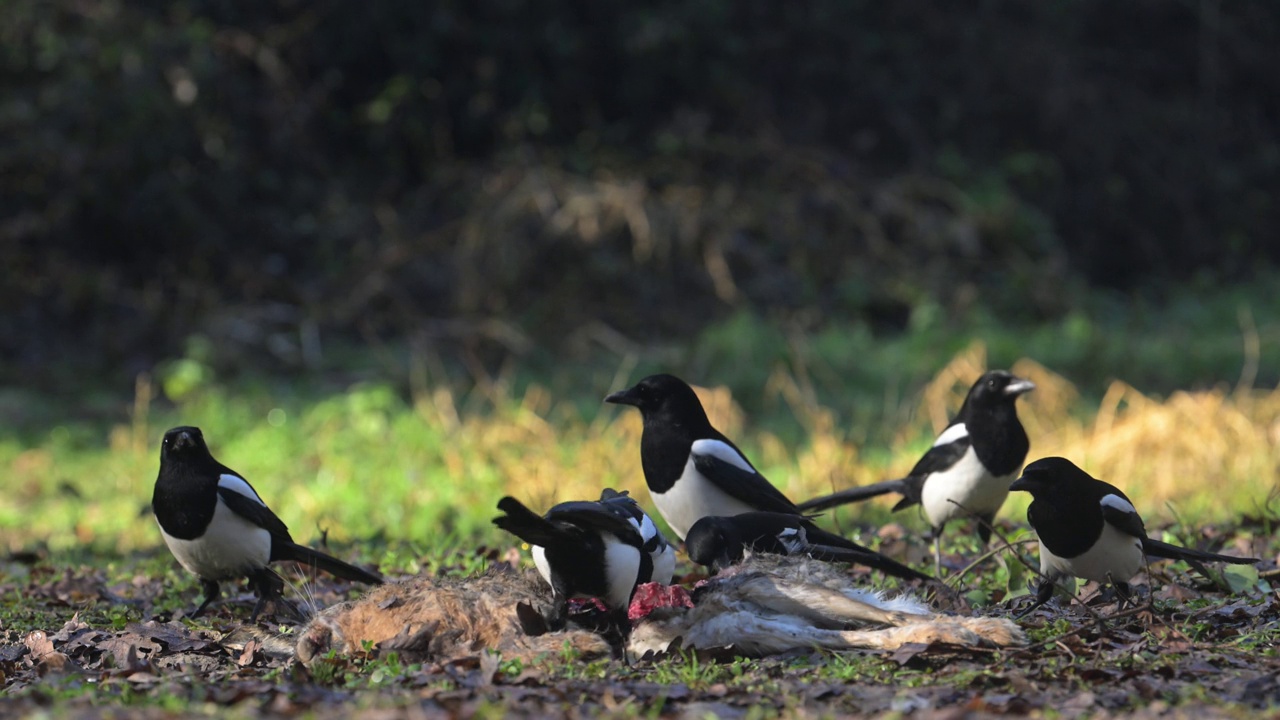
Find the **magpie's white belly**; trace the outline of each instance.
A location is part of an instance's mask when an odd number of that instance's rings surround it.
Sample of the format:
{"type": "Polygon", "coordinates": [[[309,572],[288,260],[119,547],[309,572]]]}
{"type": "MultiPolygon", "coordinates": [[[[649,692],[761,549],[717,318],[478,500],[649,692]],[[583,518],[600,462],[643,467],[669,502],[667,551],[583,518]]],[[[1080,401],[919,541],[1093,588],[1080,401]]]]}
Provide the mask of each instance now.
{"type": "Polygon", "coordinates": [[[1141,540],[1116,529],[1111,525],[1104,523],[1103,531],[1098,541],[1086,552],[1074,558],[1064,558],[1054,555],[1041,541],[1040,546],[1041,572],[1051,578],[1056,576],[1069,575],[1098,582],[1126,582],[1141,570],[1144,556],[1141,540]]]}
{"type": "Polygon", "coordinates": [[[270,557],[271,543],[270,533],[233,512],[218,498],[213,518],[201,537],[189,541],[171,536],[161,528],[164,539],[171,552],[184,568],[202,578],[213,580],[231,579],[267,565],[270,557]]]}
{"type": "Polygon", "coordinates": [[[693,524],[703,517],[712,516],[732,516],[756,510],[725,492],[703,476],[695,467],[691,456],[682,475],[666,493],[651,493],[655,506],[676,535],[683,540],[693,524]]]}
{"type": "Polygon", "coordinates": [[[605,575],[608,586],[608,594],[604,599],[610,608],[623,608],[627,607],[638,578],[640,567],[640,549],[623,542],[610,533],[602,533],[601,537],[604,542],[605,575]]]}
{"type": "Polygon", "coordinates": [[[968,517],[970,512],[980,514],[994,514],[1002,505],[1008,494],[1008,487],[1016,477],[1016,472],[1006,476],[991,476],[971,446],[961,458],[949,469],[931,474],[926,480],[922,489],[922,505],[927,519],[933,527],[940,527],[952,519],[968,517]]]}
{"type": "Polygon", "coordinates": [[[670,545],[666,545],[658,554],[653,557],[653,570],[651,581],[665,585],[669,585],[674,574],[675,564],[675,555],[674,548],[670,545]]]}

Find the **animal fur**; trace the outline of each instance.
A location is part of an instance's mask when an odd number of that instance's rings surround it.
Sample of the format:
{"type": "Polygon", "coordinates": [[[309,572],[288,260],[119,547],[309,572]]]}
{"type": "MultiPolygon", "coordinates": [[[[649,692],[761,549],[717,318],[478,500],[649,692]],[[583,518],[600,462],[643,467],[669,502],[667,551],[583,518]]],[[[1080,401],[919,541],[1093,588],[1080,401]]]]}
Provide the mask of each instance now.
{"type": "Polygon", "coordinates": [[[860,648],[890,650],[912,643],[997,647],[1026,644],[1025,635],[1013,621],[1001,618],[945,616],[932,613],[924,604],[906,595],[889,598],[878,592],[850,586],[848,577],[829,563],[770,555],[757,555],[720,573],[694,595],[695,607],[685,612],[656,614],[634,628],[627,649],[637,655],[668,650],[678,638],[682,647],[732,647],[736,653],[747,656],[762,656],[799,648],[814,647],[837,650],[860,648]]]}
{"type": "Polygon", "coordinates": [[[542,654],[558,653],[567,648],[587,659],[610,656],[610,646],[601,636],[589,631],[576,629],[536,636],[525,635],[516,607],[547,594],[543,581],[532,571],[512,571],[500,566],[479,576],[467,578],[421,576],[377,587],[360,599],[333,606],[320,613],[303,630],[296,643],[296,657],[306,665],[335,648],[340,655],[359,651],[369,642],[382,652],[394,650],[411,659],[445,659],[476,654],[483,649],[499,651],[504,657],[530,661],[542,654]]]}
{"type": "MultiPolygon", "coordinates": [[[[635,624],[626,649],[630,656],[667,651],[679,640],[679,648],[729,648],[742,656],[762,656],[802,648],[893,650],[909,643],[939,643],[977,647],[1014,646],[1027,642],[1019,626],[1004,618],[943,616],[910,596],[887,597],[880,593],[852,586],[838,565],[758,554],[712,578],[694,592],[694,609],[662,608],[635,624]]],[[[610,645],[596,633],[576,628],[538,636],[526,636],[516,605],[544,599],[547,590],[535,573],[495,569],[473,578],[419,577],[374,588],[363,598],[326,609],[303,629],[292,651],[306,665],[333,649],[342,655],[359,651],[368,643],[382,651],[393,650],[425,659],[440,660],[475,654],[485,648],[528,661],[570,648],[587,660],[610,655],[610,645]]],[[[283,643],[263,641],[268,652],[283,643]]]]}

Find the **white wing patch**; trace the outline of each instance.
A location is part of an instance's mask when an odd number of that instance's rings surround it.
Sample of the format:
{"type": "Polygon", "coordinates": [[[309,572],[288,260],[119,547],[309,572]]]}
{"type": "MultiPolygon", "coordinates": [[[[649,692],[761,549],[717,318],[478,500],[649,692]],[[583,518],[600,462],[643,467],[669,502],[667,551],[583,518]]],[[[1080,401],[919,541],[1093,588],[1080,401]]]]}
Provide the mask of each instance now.
{"type": "Polygon", "coordinates": [[[636,524],[643,541],[647,542],[659,534],[659,532],[652,520],[647,514],[642,514],[642,520],[636,524]]]}
{"type": "Polygon", "coordinates": [[[735,466],[742,470],[755,473],[756,471],[744,457],[732,447],[722,441],[713,439],[703,439],[692,442],[691,453],[695,455],[711,456],[735,466]]]}
{"type": "Polygon", "coordinates": [[[225,473],[219,476],[218,488],[226,489],[241,495],[250,499],[265,507],[265,504],[249,484],[246,480],[236,475],[225,473]]]}
{"type": "Polygon", "coordinates": [[[1128,502],[1123,498],[1114,494],[1108,494],[1102,498],[1100,502],[1101,506],[1118,510],[1125,513],[1131,513],[1136,514],[1136,510],[1132,504],[1128,502]]]}
{"type": "Polygon", "coordinates": [[[787,527],[777,534],[777,538],[789,554],[797,554],[803,551],[807,544],[807,539],[803,529],[794,527],[787,527]]]}
{"type": "Polygon", "coordinates": [[[969,435],[966,425],[963,423],[957,423],[950,426],[943,431],[934,442],[933,447],[937,447],[955,442],[968,437],[969,435]]]}

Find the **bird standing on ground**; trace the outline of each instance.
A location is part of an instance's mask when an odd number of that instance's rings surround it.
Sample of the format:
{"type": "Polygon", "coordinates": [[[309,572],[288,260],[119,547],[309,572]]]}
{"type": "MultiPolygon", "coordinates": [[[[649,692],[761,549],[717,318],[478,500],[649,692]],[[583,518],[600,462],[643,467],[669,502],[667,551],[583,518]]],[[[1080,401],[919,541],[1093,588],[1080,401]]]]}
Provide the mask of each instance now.
{"type": "MultiPolygon", "coordinates": [[[[696,394],[687,383],[669,374],[647,376],[631,388],[613,393],[605,398],[605,402],[630,405],[639,409],[642,415],[641,462],[647,485],[658,511],[677,535],[683,540],[697,520],[710,516],[734,516],[751,512],[772,512],[801,516],[801,511],[754,468],[737,446],[712,426],[696,394]]],[[[813,526],[807,529],[809,541],[864,553],[861,563],[898,577],[929,580],[927,576],[840,536],[813,526]]]]}
{"type": "Polygon", "coordinates": [[[1029,440],[1016,414],[1016,398],[1036,387],[1033,383],[1004,371],[988,371],[971,387],[960,410],[906,477],[853,488],[804,502],[798,506],[803,511],[817,511],[890,493],[899,493],[903,498],[893,507],[894,511],[920,504],[932,530],[936,574],[941,574],[940,534],[949,521],[972,514],[979,519],[978,533],[984,546],[989,541],[992,521],[1008,494],[1010,482],[1016,477],[1029,449],[1029,440]]]}
{"type": "Polygon", "coordinates": [[[494,524],[530,544],[535,564],[540,574],[552,588],[553,596],[550,614],[545,617],[547,629],[554,631],[564,628],[568,617],[568,599],[573,598],[598,598],[603,601],[618,628],[626,627],[626,612],[637,583],[650,581],[654,574],[653,556],[647,551],[640,529],[626,510],[620,511],[616,504],[587,501],[570,501],[553,506],[544,516],[538,516],[514,497],[501,498],[497,507],[503,514],[493,519],[494,524]]]}
{"type": "Polygon", "coordinates": [[[346,563],[321,552],[294,543],[286,526],[265,504],[249,483],[239,474],[218,462],[211,454],[198,427],[177,427],[166,432],[162,441],[160,466],[151,504],[167,546],[181,565],[199,578],[205,597],[191,618],[200,615],[220,594],[219,582],[247,576],[258,597],[250,619],[254,621],[267,602],[282,598],[283,580],[266,565],[271,562],[290,560],[307,564],[347,580],[371,584],[383,582],[378,575],[346,563]]]}
{"type": "Polygon", "coordinates": [[[1009,490],[1030,492],[1033,500],[1027,510],[1028,520],[1038,536],[1042,579],[1038,588],[1035,602],[1021,614],[1026,614],[1050,600],[1056,582],[1068,575],[1114,585],[1123,602],[1129,595],[1127,583],[1142,568],[1144,556],[1187,561],[1193,564],[1201,562],[1256,563],[1259,559],[1227,556],[1172,545],[1148,537],[1142,520],[1125,494],[1113,485],[1096,479],[1066,459],[1057,456],[1033,461],[1009,490]]]}

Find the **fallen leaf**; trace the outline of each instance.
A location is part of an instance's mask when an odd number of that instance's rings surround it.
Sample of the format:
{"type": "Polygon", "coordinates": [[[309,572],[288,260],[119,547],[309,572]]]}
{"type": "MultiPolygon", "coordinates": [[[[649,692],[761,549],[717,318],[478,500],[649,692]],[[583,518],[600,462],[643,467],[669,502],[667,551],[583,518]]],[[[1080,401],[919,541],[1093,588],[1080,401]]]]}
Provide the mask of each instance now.
{"type": "Polygon", "coordinates": [[[926,651],[930,648],[930,644],[926,643],[905,643],[894,651],[890,657],[890,659],[900,665],[904,665],[918,655],[926,651]]]}
{"type": "Polygon", "coordinates": [[[253,664],[256,658],[260,654],[261,642],[255,638],[246,643],[244,649],[236,660],[237,665],[241,667],[247,667],[253,664]]]}

